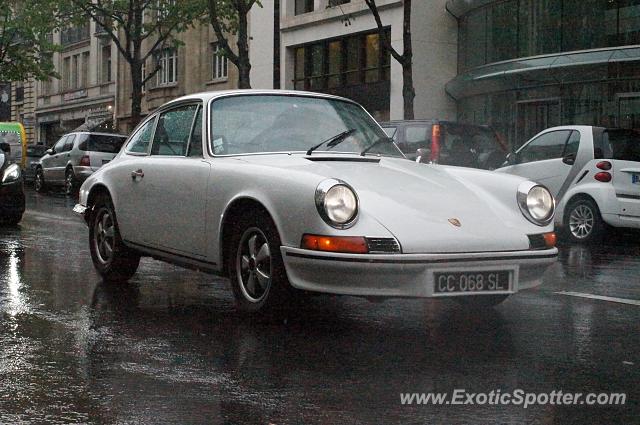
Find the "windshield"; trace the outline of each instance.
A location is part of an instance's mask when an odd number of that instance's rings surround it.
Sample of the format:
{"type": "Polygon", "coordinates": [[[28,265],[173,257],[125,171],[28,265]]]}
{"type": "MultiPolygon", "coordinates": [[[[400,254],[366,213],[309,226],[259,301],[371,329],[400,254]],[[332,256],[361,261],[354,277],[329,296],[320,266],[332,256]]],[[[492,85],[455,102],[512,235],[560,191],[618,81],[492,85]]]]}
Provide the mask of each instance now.
{"type": "Polygon", "coordinates": [[[32,157],[43,157],[46,150],[46,147],[42,145],[29,145],[27,148],[27,156],[32,157]]]}
{"type": "MultiPolygon", "coordinates": [[[[228,155],[270,152],[305,152],[310,148],[347,130],[355,130],[340,143],[333,146],[322,145],[315,152],[325,151],[358,153],[387,136],[369,115],[360,107],[352,103],[339,100],[311,97],[279,95],[242,95],[219,99],[213,102],[211,116],[211,149],[215,155],[228,155]]],[[[393,143],[387,142],[378,144],[368,153],[388,156],[403,157],[393,143]]]]}

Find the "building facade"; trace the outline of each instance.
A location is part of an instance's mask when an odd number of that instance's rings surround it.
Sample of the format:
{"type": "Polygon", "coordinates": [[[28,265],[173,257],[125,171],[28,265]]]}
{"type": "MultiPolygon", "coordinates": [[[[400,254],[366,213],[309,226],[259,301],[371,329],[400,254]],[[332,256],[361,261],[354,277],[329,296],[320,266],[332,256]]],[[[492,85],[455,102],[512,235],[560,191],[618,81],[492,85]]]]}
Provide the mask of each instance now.
{"type": "MultiPolygon", "coordinates": [[[[237,87],[237,69],[226,58],[222,56],[213,31],[210,25],[200,24],[174,36],[182,42],[178,48],[168,47],[163,49],[156,55],[148,57],[142,70],[145,79],[148,72],[159,69],[147,82],[144,87],[141,107],[143,117],[168,101],[184,95],[203,91],[231,89],[237,87]]],[[[118,91],[116,109],[117,125],[120,131],[128,134],[136,124],[130,121],[131,107],[131,80],[129,64],[119,56],[117,68],[118,91]]],[[[142,52],[146,52],[153,40],[145,40],[142,52]]],[[[230,45],[234,45],[235,40],[229,40],[230,45]]]]}
{"type": "MultiPolygon", "coordinates": [[[[54,41],[62,47],[59,52],[54,53],[53,60],[60,79],[54,78],[41,82],[32,82],[34,103],[33,120],[33,136],[29,138],[31,142],[40,142],[51,146],[62,134],[78,129],[113,129],[114,107],[116,94],[115,63],[116,49],[112,42],[93,21],[87,20],[85,25],[68,28],[53,35],[54,41]]],[[[31,123],[24,123],[28,130],[31,123]]]]}
{"type": "MultiPolygon", "coordinates": [[[[251,78],[253,87],[268,88],[301,89],[335,94],[351,98],[361,103],[379,120],[401,119],[403,115],[402,88],[402,68],[381,46],[375,21],[364,0],[276,0],[263,3],[263,8],[254,8],[251,17],[251,44],[250,49],[252,68],[251,78]],[[266,34],[276,34],[278,38],[263,36],[266,34]],[[274,68],[279,77],[274,79],[274,68]]],[[[412,8],[412,41],[414,56],[413,76],[416,93],[415,104],[416,118],[431,118],[454,119],[456,114],[456,104],[444,91],[445,83],[456,75],[457,46],[456,20],[445,10],[445,0],[414,1],[412,8]]],[[[381,18],[393,46],[402,53],[403,6],[401,0],[377,0],[381,18]]]]}
{"type": "Polygon", "coordinates": [[[494,1],[478,0],[450,0],[446,7],[459,21],[458,75],[446,84],[447,92],[458,101],[458,118],[464,122],[491,124],[515,146],[519,146],[540,130],[560,124],[577,124],[640,128],[640,12],[640,0],[510,0],[494,1]]]}

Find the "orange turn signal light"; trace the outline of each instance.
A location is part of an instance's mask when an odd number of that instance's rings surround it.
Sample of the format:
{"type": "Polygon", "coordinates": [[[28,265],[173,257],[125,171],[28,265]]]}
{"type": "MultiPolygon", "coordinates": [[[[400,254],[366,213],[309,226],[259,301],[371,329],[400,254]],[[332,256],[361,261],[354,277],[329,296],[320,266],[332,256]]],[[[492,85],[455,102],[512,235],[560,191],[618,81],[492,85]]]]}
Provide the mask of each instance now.
{"type": "Polygon", "coordinates": [[[365,237],[348,237],[326,236],[304,234],[302,238],[301,248],[318,251],[322,251],[344,253],[350,253],[365,254],[369,252],[365,237]]]}
{"type": "Polygon", "coordinates": [[[544,233],[543,235],[545,242],[546,247],[548,248],[552,248],[556,247],[557,237],[555,232],[550,232],[548,233],[544,233]]]}

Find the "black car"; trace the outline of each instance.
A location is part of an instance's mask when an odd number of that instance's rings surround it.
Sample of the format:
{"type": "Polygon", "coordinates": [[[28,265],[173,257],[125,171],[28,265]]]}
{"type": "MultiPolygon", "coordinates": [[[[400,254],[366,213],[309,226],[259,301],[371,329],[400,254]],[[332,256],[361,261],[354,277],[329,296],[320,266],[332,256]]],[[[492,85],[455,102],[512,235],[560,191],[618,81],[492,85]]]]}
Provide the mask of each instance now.
{"type": "Polygon", "coordinates": [[[506,144],[502,141],[491,127],[483,125],[475,125],[436,119],[430,120],[401,120],[380,123],[383,129],[405,155],[409,159],[446,165],[450,165],[493,170],[500,166],[504,161],[508,152],[506,144]]]}
{"type": "Polygon", "coordinates": [[[22,172],[19,165],[9,161],[10,145],[6,143],[0,143],[0,224],[15,225],[19,223],[25,210],[25,203],[24,186],[22,172]]]}

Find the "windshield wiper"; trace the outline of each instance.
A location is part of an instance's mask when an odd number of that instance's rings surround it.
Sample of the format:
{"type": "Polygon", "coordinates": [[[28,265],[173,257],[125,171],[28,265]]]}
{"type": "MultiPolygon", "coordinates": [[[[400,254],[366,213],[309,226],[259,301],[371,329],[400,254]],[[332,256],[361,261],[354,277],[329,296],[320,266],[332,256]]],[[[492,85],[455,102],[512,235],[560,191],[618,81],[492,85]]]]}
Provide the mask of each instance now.
{"type": "Polygon", "coordinates": [[[311,155],[313,151],[314,151],[325,144],[327,144],[327,147],[332,148],[336,146],[342,142],[350,135],[356,131],[356,129],[348,129],[330,138],[325,140],[318,144],[310,148],[306,153],[306,155],[311,155]]]}
{"type": "Polygon", "coordinates": [[[363,156],[373,148],[378,145],[384,142],[393,142],[393,139],[388,137],[382,137],[364,149],[360,152],[360,155],[363,156]]]}

